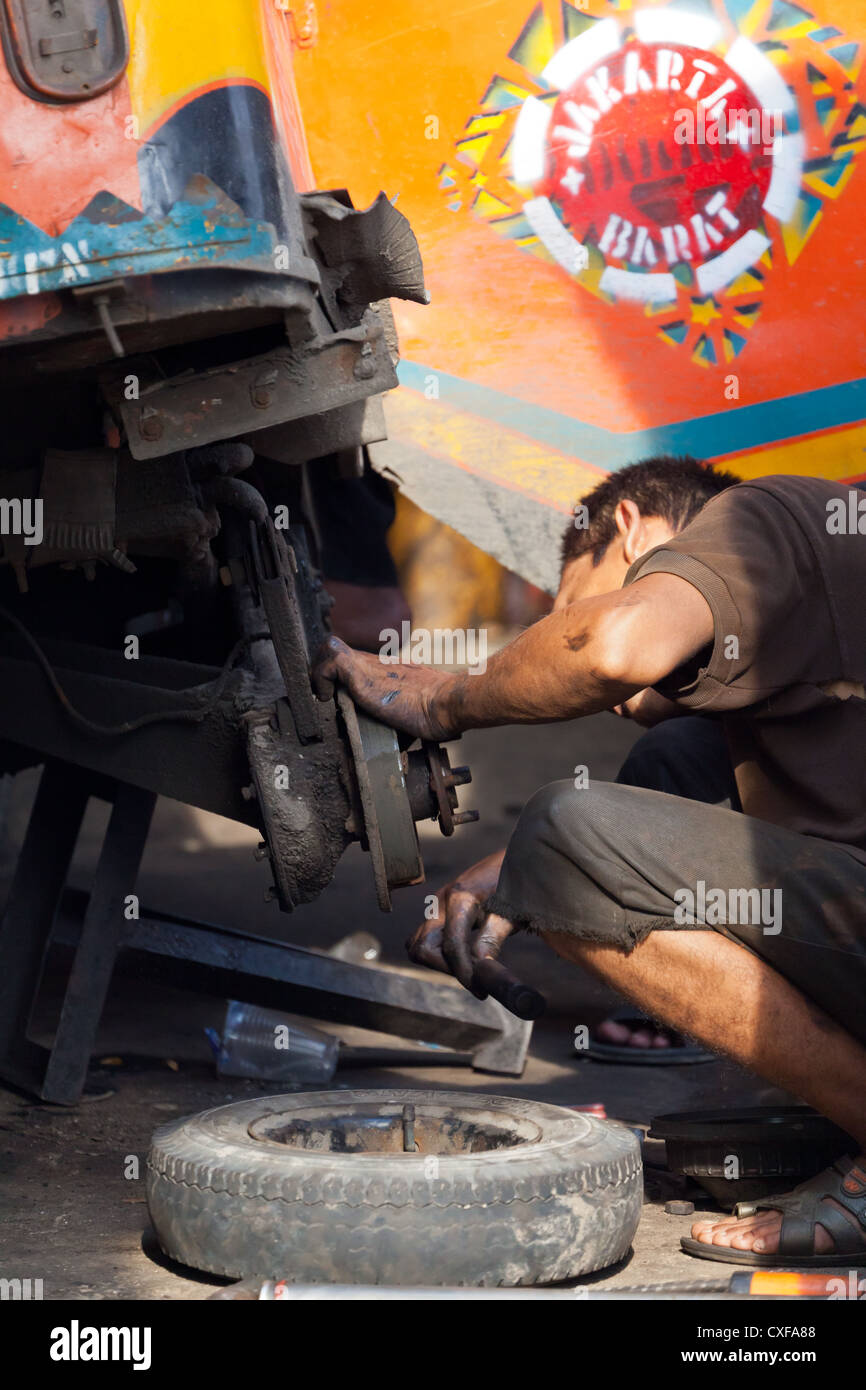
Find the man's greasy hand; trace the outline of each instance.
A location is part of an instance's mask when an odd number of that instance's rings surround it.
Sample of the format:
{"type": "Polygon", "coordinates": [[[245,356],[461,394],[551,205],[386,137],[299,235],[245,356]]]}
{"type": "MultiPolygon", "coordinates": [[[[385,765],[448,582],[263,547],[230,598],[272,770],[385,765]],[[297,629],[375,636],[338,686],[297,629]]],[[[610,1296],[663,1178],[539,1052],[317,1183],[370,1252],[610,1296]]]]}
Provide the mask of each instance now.
{"type": "Polygon", "coordinates": [[[484,913],[483,904],[496,887],[505,850],[488,856],[438,892],[439,911],[436,917],[423,923],[406,944],[409,956],[416,963],[451,974],[480,998],[486,998],[486,992],[472,985],[476,963],[483,958],[496,958],[512,927],[506,919],[484,913]]]}
{"type": "Polygon", "coordinates": [[[457,687],[458,677],[423,666],[383,664],[378,655],[354,650],[332,635],[321,647],[313,667],[313,684],[319,699],[332,699],[336,683],[346,688],[357,705],[368,713],[394,728],[414,737],[429,740],[448,739],[461,731],[449,708],[449,697],[457,687]]]}

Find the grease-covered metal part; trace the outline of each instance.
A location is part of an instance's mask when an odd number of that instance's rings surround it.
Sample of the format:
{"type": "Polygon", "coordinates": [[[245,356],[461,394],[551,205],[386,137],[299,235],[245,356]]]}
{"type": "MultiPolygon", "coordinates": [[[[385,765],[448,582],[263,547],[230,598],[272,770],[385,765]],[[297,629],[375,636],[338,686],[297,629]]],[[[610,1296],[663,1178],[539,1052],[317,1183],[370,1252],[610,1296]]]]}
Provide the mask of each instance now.
{"type": "Polygon", "coordinates": [[[339,690],[337,698],[353,757],[359,795],[364,818],[364,835],[371,857],[379,906],[384,911],[391,911],[390,889],[423,880],[423,865],[406,782],[403,757],[395,731],[357,710],[347,693],[339,690]]]}
{"type": "Polygon", "coordinates": [[[258,810],[280,904],[286,911],[315,898],[330,882],[338,861],[353,837],[347,828],[350,808],[347,759],[336,725],[336,710],[323,707],[321,740],[304,746],[298,741],[290,714],[282,722],[273,708],[253,710],[245,716],[248,755],[258,810]]]}
{"type": "Polygon", "coordinates": [[[343,311],[348,312],[376,301],[396,297],[424,304],[429,302],[417,240],[409,222],[392,204],[383,191],[367,209],[354,209],[345,190],[337,194],[317,192],[301,195],[300,200],[307,225],[325,269],[323,273],[343,311]]]}
{"type": "Polygon", "coordinates": [[[455,825],[477,821],[480,814],[476,811],[458,811],[458,800],[455,788],[472,782],[471,772],[468,766],[451,767],[447,750],[437,742],[424,740],[420,750],[412,750],[408,755],[407,780],[409,784],[414,816],[417,821],[429,817],[438,821],[441,833],[446,836],[452,835],[455,825]]]}

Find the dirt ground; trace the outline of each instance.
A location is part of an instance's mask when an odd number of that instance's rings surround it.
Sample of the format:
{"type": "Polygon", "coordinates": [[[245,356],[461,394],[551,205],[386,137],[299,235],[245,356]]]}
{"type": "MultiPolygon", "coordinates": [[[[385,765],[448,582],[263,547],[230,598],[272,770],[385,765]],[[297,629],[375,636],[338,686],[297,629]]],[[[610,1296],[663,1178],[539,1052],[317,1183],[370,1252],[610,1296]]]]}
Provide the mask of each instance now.
{"type": "MultiPolygon", "coordinates": [[[[0,1086],[0,1276],[42,1279],[46,1299],[206,1299],[225,1282],[170,1264],[161,1256],[149,1231],[142,1173],[150,1134],[167,1119],[231,1100],[272,1093],[274,1087],[216,1077],[204,1027],[221,1028],[224,1001],[157,987],[122,973],[115,979],[100,1032],[92,1083],[98,1096],[71,1110],[47,1105],[0,1086]]],[[[382,941],[384,960],[401,963],[404,939],[421,918],[423,897],[461,869],[504,843],[522,804],[536,788],[586,763],[591,779],[611,778],[636,732],[612,716],[604,715],[580,723],[472,733],[451,754],[473,767],[473,785],[461,792],[461,806],[479,808],[483,819],[445,840],[434,826],[422,828],[428,884],[397,893],[394,913],[386,917],[376,906],[368,857],[355,847],[340,862],[335,882],[320,900],[288,918],[262,900],[268,877],[252,855],[256,833],[168,802],[160,802],[138,889],[146,905],[325,949],[356,929],[370,931],[382,941]]],[[[615,1066],[578,1058],[573,1049],[574,1027],[598,1021],[616,1000],[595,981],[554,958],[536,939],[520,938],[509,945],[508,963],[548,996],[548,1013],[536,1024],[528,1065],[519,1080],[480,1074],[465,1066],[422,1065],[338,1068],[334,1085],[465,1089],[517,1096],[566,1105],[603,1102],[610,1117],[645,1126],[656,1115],[677,1110],[792,1099],[725,1062],[688,1066],[615,1066]]],[[[611,1288],[665,1282],[727,1283],[731,1267],[690,1259],[677,1248],[690,1218],[664,1214],[664,1200],[680,1193],[648,1168],[647,1199],[631,1258],[593,1281],[611,1288]]],[[[72,881],[87,887],[106,808],[91,806],[72,881]]],[[[44,1006],[35,1021],[34,1036],[48,1039],[61,962],[52,961],[44,1006]]],[[[397,1041],[336,1027],[344,1043],[404,1046],[397,1041]]],[[[23,816],[26,786],[16,786],[8,814],[13,840],[23,816]]],[[[647,1162],[659,1163],[658,1145],[649,1144],[647,1162]]]]}

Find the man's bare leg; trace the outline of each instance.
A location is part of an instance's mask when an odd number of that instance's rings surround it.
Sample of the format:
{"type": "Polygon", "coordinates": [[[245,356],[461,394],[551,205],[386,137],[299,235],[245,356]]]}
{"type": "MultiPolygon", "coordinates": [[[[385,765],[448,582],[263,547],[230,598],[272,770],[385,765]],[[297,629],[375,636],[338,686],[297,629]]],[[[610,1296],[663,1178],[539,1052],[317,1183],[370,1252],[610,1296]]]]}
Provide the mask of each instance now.
{"type": "MultiPolygon", "coordinates": [[[[563,958],[585,967],[651,1014],[712,1050],[722,1052],[777,1085],[796,1094],[853,1136],[861,1148],[861,1164],[866,1163],[866,1049],[756,955],[713,931],[653,931],[631,954],[559,932],[543,932],[544,941],[563,958]]],[[[747,1218],[714,1223],[696,1222],[692,1235],[705,1243],[773,1253],[777,1247],[781,1216],[769,1210],[747,1218]]],[[[833,1242],[820,1225],[816,1232],[816,1254],[832,1250],[833,1242]]]]}

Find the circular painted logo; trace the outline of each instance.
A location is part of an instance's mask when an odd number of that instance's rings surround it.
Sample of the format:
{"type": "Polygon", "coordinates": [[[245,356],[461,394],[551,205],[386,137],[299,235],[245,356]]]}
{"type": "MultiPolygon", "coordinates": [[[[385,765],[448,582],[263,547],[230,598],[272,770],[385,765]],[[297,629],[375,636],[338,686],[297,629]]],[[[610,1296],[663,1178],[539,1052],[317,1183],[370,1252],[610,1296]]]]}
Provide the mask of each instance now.
{"type": "Polygon", "coordinates": [[[793,94],[764,53],[741,36],[722,54],[722,31],[718,21],[666,8],[634,13],[627,28],[614,18],[597,21],[556,53],[541,74],[553,95],[526,98],[515,127],[511,161],[516,182],[533,190],[523,209],[536,234],[555,258],[574,275],[588,269],[592,256],[601,272],[599,287],[617,298],[664,303],[676,299],[678,277],[694,293],[709,295],[725,287],[763,256],[769,245],[764,218],[788,218],[798,195],[804,154],[793,94]]]}

